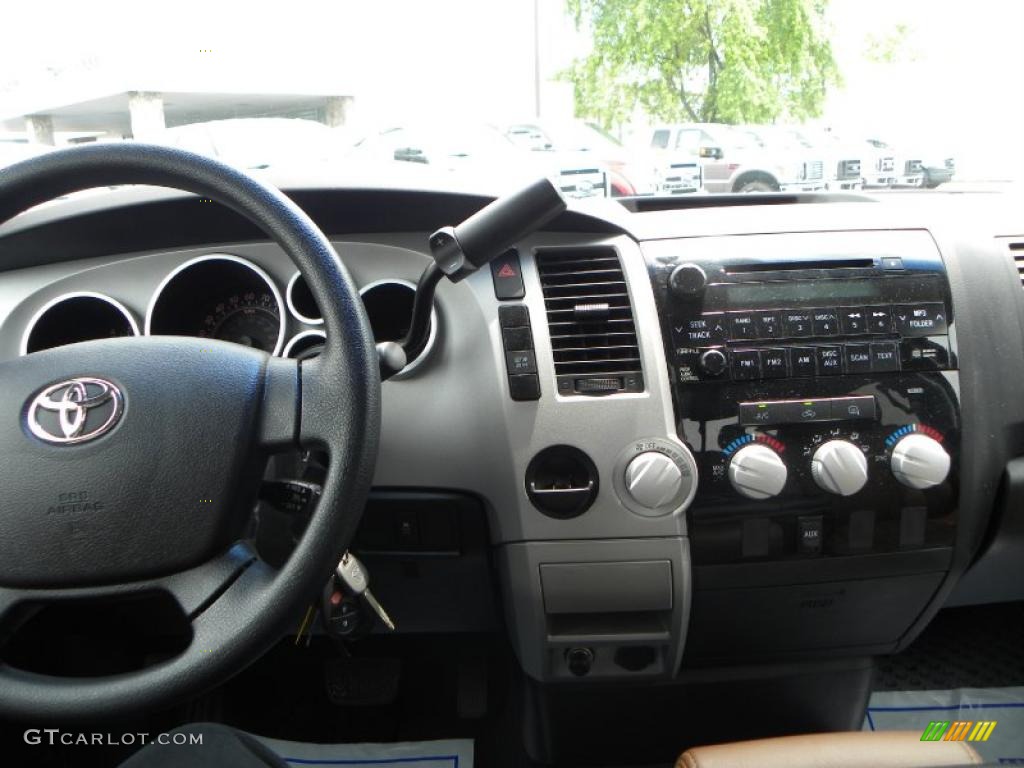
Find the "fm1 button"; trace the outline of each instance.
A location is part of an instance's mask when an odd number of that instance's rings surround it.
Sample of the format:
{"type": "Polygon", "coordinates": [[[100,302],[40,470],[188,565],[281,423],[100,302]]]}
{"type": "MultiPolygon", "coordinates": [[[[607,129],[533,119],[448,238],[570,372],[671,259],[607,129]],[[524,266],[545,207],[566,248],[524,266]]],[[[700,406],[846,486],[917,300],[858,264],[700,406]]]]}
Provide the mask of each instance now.
{"type": "Polygon", "coordinates": [[[732,362],[731,364],[732,376],[734,380],[747,380],[756,379],[761,376],[761,354],[760,350],[737,350],[732,353],[732,362]]]}

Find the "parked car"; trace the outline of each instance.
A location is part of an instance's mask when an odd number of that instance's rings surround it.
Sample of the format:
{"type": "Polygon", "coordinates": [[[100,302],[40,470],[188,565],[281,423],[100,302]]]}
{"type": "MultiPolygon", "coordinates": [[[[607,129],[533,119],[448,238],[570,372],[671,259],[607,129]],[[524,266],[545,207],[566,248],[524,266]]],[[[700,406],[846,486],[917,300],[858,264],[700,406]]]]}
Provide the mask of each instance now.
{"type": "Polygon", "coordinates": [[[394,127],[366,137],[356,145],[352,156],[373,159],[379,162],[403,162],[430,165],[485,183],[499,183],[504,186],[512,186],[544,175],[551,179],[565,196],[575,198],[610,197],[610,175],[608,167],[590,152],[553,150],[540,152],[531,151],[510,140],[503,131],[492,125],[452,122],[394,127]]]}
{"type": "Polygon", "coordinates": [[[956,169],[954,157],[935,156],[926,154],[923,166],[924,176],[922,186],[928,189],[933,189],[944,183],[951,181],[956,169]]]}
{"type": "Polygon", "coordinates": [[[863,147],[853,142],[846,142],[830,131],[817,130],[803,126],[788,129],[798,142],[807,147],[812,148],[824,157],[826,188],[831,191],[861,190],[865,182],[863,176],[865,151],[863,147]]]}
{"type": "Polygon", "coordinates": [[[714,123],[691,123],[657,126],[652,129],[648,145],[664,153],[666,172],[680,155],[699,158],[703,173],[703,188],[709,192],[749,192],[798,191],[821,188],[821,181],[810,183],[804,180],[805,167],[802,161],[772,153],[752,134],[729,125],[714,123]]]}
{"type": "Polygon", "coordinates": [[[608,168],[611,196],[654,195],[659,189],[658,159],[649,151],[631,151],[615,138],[594,124],[580,120],[551,121],[547,120],[533,120],[509,125],[505,130],[505,134],[513,143],[532,151],[580,152],[592,156],[608,168]]]}
{"type": "Polygon", "coordinates": [[[826,165],[823,154],[812,144],[802,141],[789,130],[775,125],[745,125],[738,128],[753,136],[758,143],[774,156],[782,159],[786,167],[801,167],[799,178],[805,190],[812,191],[824,190],[826,186],[825,169],[826,165]]]}
{"type": "Polygon", "coordinates": [[[697,192],[703,190],[703,168],[698,157],[682,153],[677,153],[662,170],[662,176],[658,193],[666,195],[673,195],[697,192]]]}
{"type": "Polygon", "coordinates": [[[922,187],[924,176],[924,166],[922,160],[898,150],[883,140],[869,137],[865,140],[866,144],[876,150],[876,168],[869,181],[867,175],[865,186],[880,187],[922,187]]]}

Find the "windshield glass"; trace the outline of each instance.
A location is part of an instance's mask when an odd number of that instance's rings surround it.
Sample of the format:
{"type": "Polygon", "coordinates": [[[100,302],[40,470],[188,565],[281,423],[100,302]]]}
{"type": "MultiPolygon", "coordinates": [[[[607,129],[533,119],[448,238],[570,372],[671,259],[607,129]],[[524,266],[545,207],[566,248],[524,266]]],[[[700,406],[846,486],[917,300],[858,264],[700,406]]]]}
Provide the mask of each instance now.
{"type": "Polygon", "coordinates": [[[1015,189],[1024,175],[1024,99],[1019,99],[1024,75],[1017,38],[1024,27],[1024,3],[978,0],[969,8],[925,0],[663,0],[436,0],[430,3],[296,0],[276,9],[243,2],[157,2],[125,11],[57,0],[42,4],[13,3],[3,9],[5,40],[0,56],[0,167],[66,146],[95,142],[148,141],[204,153],[269,180],[314,174],[319,182],[440,187],[469,186],[491,194],[511,189],[529,176],[547,175],[577,197],[738,192],[755,158],[761,169],[811,167],[796,178],[761,178],[772,190],[1001,191],[1015,189]],[[700,162],[697,183],[677,184],[678,165],[700,162]]]}

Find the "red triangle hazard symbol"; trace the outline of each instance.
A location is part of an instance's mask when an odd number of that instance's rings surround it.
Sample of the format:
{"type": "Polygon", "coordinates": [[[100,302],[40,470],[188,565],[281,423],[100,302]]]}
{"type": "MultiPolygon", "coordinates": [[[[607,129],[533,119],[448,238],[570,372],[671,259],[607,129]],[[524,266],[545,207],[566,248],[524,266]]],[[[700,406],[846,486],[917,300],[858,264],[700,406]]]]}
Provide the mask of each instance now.
{"type": "Polygon", "coordinates": [[[515,271],[510,264],[506,263],[500,268],[497,274],[499,278],[511,278],[517,276],[515,271]]]}

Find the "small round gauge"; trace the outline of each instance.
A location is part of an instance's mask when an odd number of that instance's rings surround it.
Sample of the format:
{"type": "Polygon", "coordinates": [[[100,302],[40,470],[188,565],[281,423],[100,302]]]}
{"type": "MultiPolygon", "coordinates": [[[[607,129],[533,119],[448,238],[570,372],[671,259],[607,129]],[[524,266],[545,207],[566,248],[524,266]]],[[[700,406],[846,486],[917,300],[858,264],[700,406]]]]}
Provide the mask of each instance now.
{"type": "Polygon", "coordinates": [[[214,254],[196,258],[184,263],[166,277],[152,298],[146,320],[146,333],[153,335],[183,335],[217,339],[240,344],[276,355],[280,353],[284,340],[284,305],[279,290],[266,273],[253,263],[233,255],[214,254]]]}

